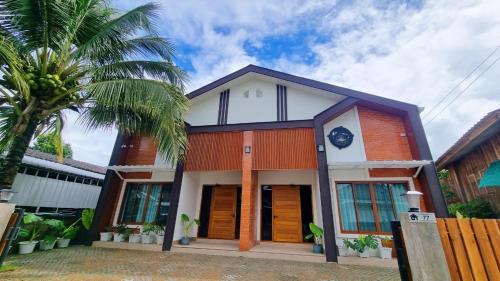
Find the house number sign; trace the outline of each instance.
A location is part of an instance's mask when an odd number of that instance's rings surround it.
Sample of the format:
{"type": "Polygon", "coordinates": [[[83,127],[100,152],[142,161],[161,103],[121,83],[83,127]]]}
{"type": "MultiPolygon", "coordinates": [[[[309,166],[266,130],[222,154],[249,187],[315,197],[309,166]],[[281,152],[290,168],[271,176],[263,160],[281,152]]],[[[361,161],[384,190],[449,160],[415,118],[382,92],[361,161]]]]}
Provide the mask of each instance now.
{"type": "Polygon", "coordinates": [[[329,133],[328,137],[331,144],[340,149],[346,148],[347,147],[351,145],[353,141],[353,135],[350,130],[342,126],[340,126],[335,128],[329,133]]]}
{"type": "Polygon", "coordinates": [[[428,222],[434,223],[436,222],[436,218],[434,213],[421,213],[423,212],[414,213],[410,212],[409,214],[408,212],[409,220],[410,222],[415,223],[430,223],[428,222]]]}

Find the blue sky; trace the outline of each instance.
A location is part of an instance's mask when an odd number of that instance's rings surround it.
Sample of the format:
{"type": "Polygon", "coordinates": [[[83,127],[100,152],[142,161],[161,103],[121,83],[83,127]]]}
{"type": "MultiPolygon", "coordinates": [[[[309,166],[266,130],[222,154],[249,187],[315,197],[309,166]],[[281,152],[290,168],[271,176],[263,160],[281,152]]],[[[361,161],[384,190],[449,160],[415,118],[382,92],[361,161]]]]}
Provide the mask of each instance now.
{"type": "MultiPolygon", "coordinates": [[[[160,33],[173,41],[177,48],[176,63],[186,70],[191,77],[188,89],[193,90],[251,63],[266,67],[419,105],[426,108],[422,115],[425,124],[440,108],[429,114],[430,109],[458,83],[500,43],[500,19],[497,12],[500,8],[500,2],[492,0],[393,1],[367,0],[346,1],[314,0],[307,1],[297,0],[280,1],[270,0],[237,1],[221,0],[205,1],[187,0],[181,1],[163,0],[159,24],[160,33]]],[[[500,100],[496,81],[500,75],[500,64],[493,67],[459,98],[441,114],[425,127],[433,155],[438,156],[486,113],[500,107],[500,100]]],[[[88,136],[82,136],[80,125],[70,125],[65,130],[65,139],[74,145],[76,159],[105,165],[108,160],[116,132],[88,132],[101,140],[97,143],[88,141],[88,136]]],[[[121,10],[130,9],[148,1],[113,0],[111,5],[121,10]]],[[[500,56],[500,52],[491,59],[500,56]]]]}

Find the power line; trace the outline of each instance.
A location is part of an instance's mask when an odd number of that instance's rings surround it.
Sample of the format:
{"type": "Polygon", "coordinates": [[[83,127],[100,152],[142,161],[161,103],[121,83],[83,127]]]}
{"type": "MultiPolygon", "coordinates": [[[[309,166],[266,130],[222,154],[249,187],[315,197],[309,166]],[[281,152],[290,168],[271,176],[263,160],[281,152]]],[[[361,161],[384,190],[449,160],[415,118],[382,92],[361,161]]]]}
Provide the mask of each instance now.
{"type": "Polygon", "coordinates": [[[432,112],[439,107],[439,105],[447,99],[455,90],[473,74],[478,69],[499,49],[500,49],[500,45],[493,50],[493,51],[489,53],[486,58],[469,73],[455,86],[449,91],[447,93],[436,105],[431,108],[431,110],[426,113],[423,117],[423,119],[431,115],[432,112]]]}
{"type": "Polygon", "coordinates": [[[426,126],[430,123],[438,116],[449,106],[463,94],[483,75],[485,73],[494,65],[500,60],[500,57],[499,57],[495,60],[485,69],[472,81],[448,103],[435,115],[428,121],[423,125],[426,126]]]}

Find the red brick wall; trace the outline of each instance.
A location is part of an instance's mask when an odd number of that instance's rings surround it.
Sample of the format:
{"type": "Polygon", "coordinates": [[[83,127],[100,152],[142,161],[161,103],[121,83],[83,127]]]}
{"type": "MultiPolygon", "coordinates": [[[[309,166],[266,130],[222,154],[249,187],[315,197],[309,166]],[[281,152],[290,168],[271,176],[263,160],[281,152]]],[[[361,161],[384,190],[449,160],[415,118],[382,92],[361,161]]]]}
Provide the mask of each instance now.
{"type": "Polygon", "coordinates": [[[403,118],[399,116],[389,114],[382,112],[376,111],[366,107],[358,107],[358,111],[367,160],[411,160],[413,159],[407,135],[403,118]]]}

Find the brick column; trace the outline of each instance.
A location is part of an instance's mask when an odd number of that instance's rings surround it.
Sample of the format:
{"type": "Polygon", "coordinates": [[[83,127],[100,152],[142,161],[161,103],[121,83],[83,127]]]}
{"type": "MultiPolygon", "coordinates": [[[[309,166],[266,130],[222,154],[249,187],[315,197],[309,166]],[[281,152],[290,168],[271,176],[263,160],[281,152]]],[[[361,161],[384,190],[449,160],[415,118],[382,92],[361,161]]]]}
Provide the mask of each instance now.
{"type": "Polygon", "coordinates": [[[257,191],[256,193],[257,176],[256,172],[252,171],[253,149],[253,131],[245,131],[243,134],[243,143],[242,168],[242,188],[241,209],[240,232],[240,251],[247,251],[255,245],[256,241],[256,217],[255,213],[256,207],[256,201],[257,191]]]}

